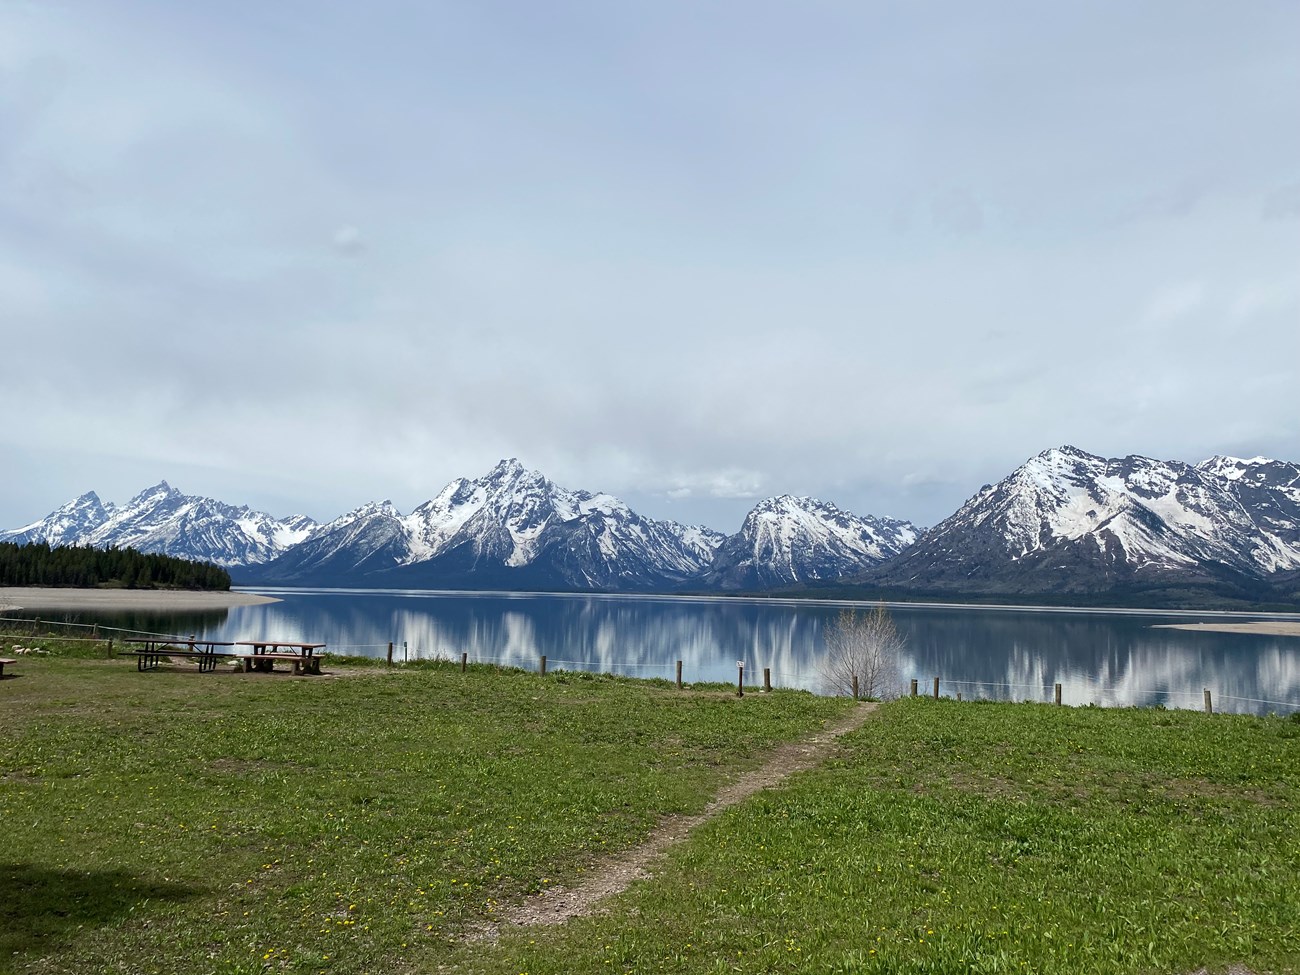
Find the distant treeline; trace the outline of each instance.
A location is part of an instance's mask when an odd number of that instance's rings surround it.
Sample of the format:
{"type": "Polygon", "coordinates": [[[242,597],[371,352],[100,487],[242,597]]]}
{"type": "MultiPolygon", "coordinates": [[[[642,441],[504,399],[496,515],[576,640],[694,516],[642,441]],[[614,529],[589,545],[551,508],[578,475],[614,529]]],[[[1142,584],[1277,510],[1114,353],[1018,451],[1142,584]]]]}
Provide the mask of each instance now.
{"type": "Polygon", "coordinates": [[[165,555],[142,553],[132,548],[52,547],[45,543],[26,544],[0,543],[0,586],[99,587],[115,587],[133,589],[228,590],[231,584],[230,574],[224,569],[211,563],[190,561],[165,555]]]}

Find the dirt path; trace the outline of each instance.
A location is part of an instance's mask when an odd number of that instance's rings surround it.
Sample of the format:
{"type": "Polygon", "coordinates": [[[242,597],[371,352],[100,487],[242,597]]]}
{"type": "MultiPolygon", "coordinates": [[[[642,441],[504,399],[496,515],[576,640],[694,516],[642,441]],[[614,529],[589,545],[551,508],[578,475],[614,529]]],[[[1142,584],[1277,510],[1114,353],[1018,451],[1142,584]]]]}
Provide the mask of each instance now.
{"type": "Polygon", "coordinates": [[[694,815],[668,817],[639,845],[595,866],[579,886],[571,888],[558,887],[546,890],[515,908],[497,922],[474,931],[469,937],[470,941],[495,941],[503,929],[514,927],[563,924],[570,918],[592,914],[604,899],[627,889],[634,881],[650,875],[650,866],[675,844],[686,838],[690,831],[758,792],[778,784],[791,774],[814,767],[826,759],[839,737],[860,727],[877,706],[873,704],[860,704],[843,718],[808,738],[781,746],[760,766],[725,786],[702,812],[694,815]]]}

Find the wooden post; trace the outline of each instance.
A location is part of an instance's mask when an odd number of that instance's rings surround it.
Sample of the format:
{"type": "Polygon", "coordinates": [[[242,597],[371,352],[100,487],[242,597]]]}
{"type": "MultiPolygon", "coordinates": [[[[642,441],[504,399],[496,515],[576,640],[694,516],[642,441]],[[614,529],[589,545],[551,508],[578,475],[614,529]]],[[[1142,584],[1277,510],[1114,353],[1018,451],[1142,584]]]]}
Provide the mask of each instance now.
{"type": "Polygon", "coordinates": [[[387,645],[386,665],[390,668],[393,664],[393,653],[394,645],[392,641],[389,641],[387,645]]]}
{"type": "Polygon", "coordinates": [[[1054,703],[1057,705],[1061,705],[1062,701],[1062,684],[1058,682],[1054,686],[1054,703]]]}
{"type": "Polygon", "coordinates": [[[467,652],[462,652],[461,657],[461,672],[464,673],[467,671],[467,659],[468,655],[467,652]]]}
{"type": "Polygon", "coordinates": [[[918,695],[918,679],[910,679],[910,696],[915,697],[918,695]]]}
{"type": "Polygon", "coordinates": [[[744,697],[743,684],[743,680],[744,666],[743,661],[738,661],[738,672],[737,695],[739,697],[744,697]]]}
{"type": "Polygon", "coordinates": [[[546,675],[547,663],[547,655],[540,655],[540,675],[544,677],[546,675]]]}
{"type": "Polygon", "coordinates": [[[939,700],[939,678],[935,677],[933,680],[933,696],[935,700],[939,700]]]}
{"type": "Polygon", "coordinates": [[[770,676],[771,671],[769,667],[765,667],[763,672],[764,674],[764,687],[763,689],[765,693],[770,693],[772,689],[771,685],[770,676]]]}
{"type": "Polygon", "coordinates": [[[680,691],[682,688],[682,676],[683,660],[676,660],[676,689],[680,691]]]}
{"type": "Polygon", "coordinates": [[[1204,689],[1204,709],[1206,714],[1212,714],[1213,712],[1211,693],[1209,689],[1204,689]]]}
{"type": "Polygon", "coordinates": [[[859,698],[859,680],[857,675],[853,673],[851,680],[851,687],[853,700],[857,701],[859,698]]]}
{"type": "Polygon", "coordinates": [[[97,623],[92,625],[92,633],[91,635],[92,639],[97,639],[98,635],[98,627],[97,623]]]}
{"type": "Polygon", "coordinates": [[[113,644],[112,638],[109,638],[107,642],[107,655],[109,659],[112,659],[114,655],[113,644]]]}
{"type": "Polygon", "coordinates": [[[962,692],[958,691],[956,696],[956,700],[959,702],[963,701],[962,700],[962,692]]]}

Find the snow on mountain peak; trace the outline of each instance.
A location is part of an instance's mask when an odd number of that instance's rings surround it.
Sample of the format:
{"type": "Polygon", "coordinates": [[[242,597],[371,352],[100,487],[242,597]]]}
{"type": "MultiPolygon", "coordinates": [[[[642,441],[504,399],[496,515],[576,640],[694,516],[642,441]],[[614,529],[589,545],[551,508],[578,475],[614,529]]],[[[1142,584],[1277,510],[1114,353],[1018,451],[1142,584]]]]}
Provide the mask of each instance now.
{"type": "Polygon", "coordinates": [[[210,498],[188,496],[163,481],[137,494],[130,502],[120,507],[102,503],[93,491],[59,508],[42,521],[15,532],[0,533],[0,538],[22,542],[43,541],[53,545],[86,545],[96,547],[133,547],[140,551],[208,561],[227,566],[258,564],[270,561],[309,535],[316,524],[302,515],[281,521],[261,512],[229,506],[210,498]]]}
{"type": "Polygon", "coordinates": [[[1216,455],[1196,465],[1198,469],[1210,474],[1230,480],[1238,480],[1248,473],[1253,469],[1273,464],[1278,462],[1266,457],[1258,456],[1248,459],[1244,459],[1226,455],[1216,455]]]}
{"type": "Polygon", "coordinates": [[[1300,468],[1260,459],[1247,462],[1219,456],[1197,466],[1136,455],[1107,459],[1072,448],[1054,448],[1032,458],[993,488],[983,490],[930,532],[924,542],[888,571],[936,585],[969,585],[969,580],[1001,574],[1027,587],[1078,586],[1083,579],[1129,580],[1167,573],[1244,573],[1251,576],[1300,566],[1300,468]]]}
{"type": "Polygon", "coordinates": [[[858,574],[901,551],[916,540],[917,530],[908,522],[853,515],[828,502],[814,498],[787,494],[760,500],[747,515],[740,532],[723,543],[705,579],[728,589],[792,585],[813,580],[838,578],[858,574]]]}

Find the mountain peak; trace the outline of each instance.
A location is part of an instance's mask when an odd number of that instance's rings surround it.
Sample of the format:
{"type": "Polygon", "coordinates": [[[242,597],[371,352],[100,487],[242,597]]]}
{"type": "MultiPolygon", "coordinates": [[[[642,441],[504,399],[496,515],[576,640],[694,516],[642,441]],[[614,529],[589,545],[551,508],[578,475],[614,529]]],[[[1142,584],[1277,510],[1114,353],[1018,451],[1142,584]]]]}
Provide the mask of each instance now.
{"type": "Polygon", "coordinates": [[[160,480],[158,483],[141,491],[128,503],[132,506],[164,499],[183,496],[181,492],[172,487],[166,480],[160,480]]]}
{"type": "Polygon", "coordinates": [[[1269,465],[1277,462],[1270,458],[1259,456],[1248,459],[1244,459],[1228,455],[1216,455],[1196,465],[1198,469],[1207,473],[1233,480],[1239,479],[1252,468],[1269,465]]]}
{"type": "Polygon", "coordinates": [[[1050,448],[1039,453],[1034,459],[1043,461],[1049,464],[1058,464],[1062,463],[1075,464],[1082,462],[1089,462],[1104,461],[1105,458],[1095,455],[1069,444],[1064,444],[1059,446],[1050,448]]]}
{"type": "Polygon", "coordinates": [[[517,458],[501,459],[486,476],[490,479],[498,481],[515,478],[525,473],[525,468],[517,458]]]}
{"type": "Polygon", "coordinates": [[[1271,572],[1300,568],[1299,493],[1290,488],[1300,477],[1268,460],[1261,466],[1231,458],[1213,458],[1195,468],[1178,461],[1164,461],[1138,455],[1107,459],[1067,446],[1044,451],[991,489],[982,490],[890,566],[873,575],[873,582],[934,590],[1033,593],[1092,592],[1173,584],[1237,586],[1243,577],[1261,579],[1271,572]]]}
{"type": "Polygon", "coordinates": [[[722,543],[705,579],[725,589],[766,588],[858,575],[914,543],[918,533],[910,523],[852,515],[831,503],[811,497],[786,494],[761,500],[748,512],[740,532],[722,543]]]}

